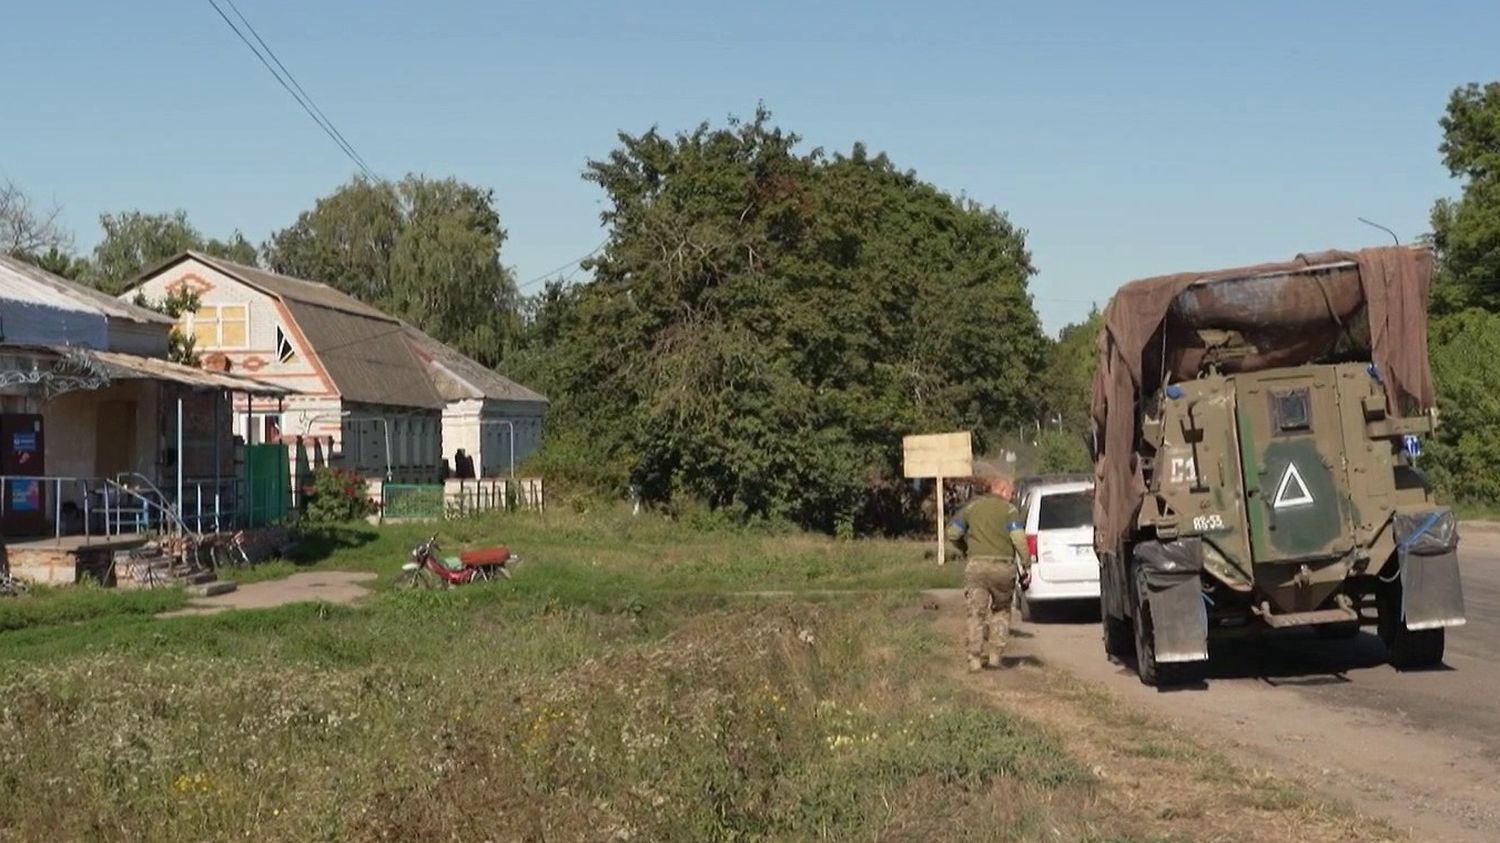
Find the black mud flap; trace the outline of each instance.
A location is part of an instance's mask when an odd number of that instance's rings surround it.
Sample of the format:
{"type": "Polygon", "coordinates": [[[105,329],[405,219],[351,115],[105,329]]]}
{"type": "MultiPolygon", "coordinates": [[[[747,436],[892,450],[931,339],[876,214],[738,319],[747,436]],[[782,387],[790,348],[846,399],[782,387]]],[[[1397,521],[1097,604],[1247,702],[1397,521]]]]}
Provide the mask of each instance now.
{"type": "Polygon", "coordinates": [[[1395,515],[1394,523],[1402,584],[1402,610],[1406,628],[1412,631],[1462,625],[1466,622],[1457,557],[1458,535],[1456,519],[1450,509],[1441,509],[1423,513],[1395,515]]]}
{"type": "Polygon", "coordinates": [[[1208,658],[1207,636],[1208,630],[1206,607],[1201,585],[1203,558],[1201,540],[1194,538],[1165,543],[1151,542],[1135,546],[1135,564],[1143,575],[1149,605],[1156,660],[1163,663],[1203,661],[1208,658]]]}

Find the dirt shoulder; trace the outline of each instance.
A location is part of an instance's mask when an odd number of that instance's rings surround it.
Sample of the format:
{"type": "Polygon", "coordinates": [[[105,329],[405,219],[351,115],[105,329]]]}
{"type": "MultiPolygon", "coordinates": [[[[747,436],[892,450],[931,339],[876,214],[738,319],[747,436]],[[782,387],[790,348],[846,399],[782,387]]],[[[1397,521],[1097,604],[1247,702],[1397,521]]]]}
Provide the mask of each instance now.
{"type": "Polygon", "coordinates": [[[1361,814],[1319,784],[1293,771],[1271,768],[1261,759],[1233,758],[1214,745],[1216,738],[1185,729],[1128,702],[1110,691],[1080,679],[1037,656],[1027,632],[1018,630],[1006,669],[968,674],[958,659],[962,637],[961,606],[957,593],[930,593],[927,598],[940,634],[953,642],[953,657],[944,664],[967,688],[1041,725],[1087,766],[1100,781],[1099,798],[1118,815],[1131,834],[1154,839],[1343,841],[1404,840],[1408,837],[1385,822],[1361,814]]]}

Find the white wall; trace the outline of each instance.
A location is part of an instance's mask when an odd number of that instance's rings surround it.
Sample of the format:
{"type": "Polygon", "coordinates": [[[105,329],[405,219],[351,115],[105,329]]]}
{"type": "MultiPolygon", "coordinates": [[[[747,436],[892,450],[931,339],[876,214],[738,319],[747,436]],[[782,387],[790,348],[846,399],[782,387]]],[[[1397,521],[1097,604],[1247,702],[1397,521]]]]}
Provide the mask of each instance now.
{"type": "Polygon", "coordinates": [[[508,474],[511,467],[511,425],[514,430],[515,465],[519,465],[540,447],[543,423],[543,405],[527,403],[472,399],[448,403],[443,413],[443,457],[451,468],[456,469],[456,453],[461,448],[474,459],[476,475],[483,477],[496,477],[508,474]]]}
{"type": "MultiPolygon", "coordinates": [[[[195,349],[202,359],[221,354],[230,362],[230,372],[263,380],[301,392],[331,395],[333,386],[321,377],[300,337],[278,300],[195,259],[188,258],[166,269],[147,280],[138,288],[150,301],[162,300],[175,289],[184,288],[197,291],[202,305],[218,307],[225,305],[246,305],[248,318],[246,347],[233,349],[201,343],[195,349]],[[278,356],[275,334],[281,326],[292,341],[297,356],[291,363],[281,363],[278,356]]],[[[122,298],[133,299],[137,291],[131,291],[122,298]]]]}

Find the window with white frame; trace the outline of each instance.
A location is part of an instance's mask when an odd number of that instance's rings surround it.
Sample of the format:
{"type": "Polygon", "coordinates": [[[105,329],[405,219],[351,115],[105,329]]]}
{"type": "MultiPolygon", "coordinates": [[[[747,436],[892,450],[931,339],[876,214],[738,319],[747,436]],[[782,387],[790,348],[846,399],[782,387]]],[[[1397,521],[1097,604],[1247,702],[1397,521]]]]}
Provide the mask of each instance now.
{"type": "Polygon", "coordinates": [[[229,349],[247,349],[249,340],[248,323],[248,304],[224,304],[220,305],[201,305],[196,312],[184,312],[179,319],[179,327],[185,335],[194,337],[196,350],[229,349]]]}

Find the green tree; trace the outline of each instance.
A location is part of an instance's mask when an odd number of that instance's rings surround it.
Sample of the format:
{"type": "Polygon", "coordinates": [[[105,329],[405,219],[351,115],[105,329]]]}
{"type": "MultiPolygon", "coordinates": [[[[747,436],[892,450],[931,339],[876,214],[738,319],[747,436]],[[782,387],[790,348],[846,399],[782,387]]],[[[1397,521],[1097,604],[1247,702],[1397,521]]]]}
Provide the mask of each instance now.
{"type": "Polygon", "coordinates": [[[975,429],[981,442],[1036,410],[1035,373],[1042,366],[1045,343],[1025,285],[1033,270],[1023,236],[1002,214],[949,196],[857,145],[847,156],[797,151],[799,137],[772,126],[763,108],[753,120],[668,136],[655,131],[619,137],[619,149],[589,166],[585,177],[601,186],[611,202],[602,215],[612,234],[600,256],[585,263],[594,279],[571,288],[551,285],[535,306],[522,363],[527,374],[553,396],[551,423],[586,466],[621,466],[649,501],[695,499],[742,517],[784,518],[828,530],[889,527],[894,513],[910,512],[899,470],[900,438],[907,433],[945,429],[975,429]]]}
{"type": "Polygon", "coordinates": [[[21,251],[13,253],[13,255],[55,275],[72,280],[77,280],[87,272],[89,264],[87,260],[76,256],[56,246],[51,246],[45,252],[37,253],[21,251]]]}
{"type": "Polygon", "coordinates": [[[1424,463],[1432,481],[1456,500],[1472,503],[1492,504],[1500,500],[1500,370],[1492,362],[1500,357],[1500,314],[1473,308],[1436,320],[1430,340],[1434,377],[1440,389],[1441,426],[1424,463]]]}
{"type": "MultiPolygon", "coordinates": [[[[169,293],[166,297],[158,301],[148,300],[144,294],[138,291],[134,298],[134,304],[159,312],[176,320],[185,313],[196,312],[201,304],[199,295],[196,291],[188,289],[180,289],[169,293]]],[[[197,367],[200,361],[196,349],[196,337],[184,333],[181,329],[174,325],[169,333],[168,357],[170,361],[197,367]]]]}
{"type": "Polygon", "coordinates": [[[256,248],[237,231],[226,241],[203,237],[190,223],[185,210],[158,214],[136,211],[100,215],[100,223],[105,235],[93,251],[92,258],[80,279],[110,294],[121,293],[145,270],[183,251],[196,250],[229,260],[251,265],[256,265],[256,248]]]}
{"type": "Polygon", "coordinates": [[[1500,352],[1500,249],[1500,82],[1483,85],[1470,84],[1453,91],[1441,124],[1444,135],[1440,149],[1444,163],[1454,177],[1464,181],[1460,198],[1438,200],[1432,213],[1433,241],[1438,260],[1429,343],[1443,424],[1424,464],[1436,485],[1457,500],[1489,504],[1500,502],[1500,376],[1491,363],[1500,352]]]}
{"type": "Polygon", "coordinates": [[[1049,418],[1060,418],[1065,430],[1078,433],[1087,433],[1090,429],[1091,391],[1096,359],[1095,343],[1103,324],[1102,313],[1095,306],[1082,322],[1067,325],[1060,331],[1058,339],[1049,350],[1046,370],[1043,379],[1046,408],[1049,418]]]}
{"type": "Polygon", "coordinates": [[[274,233],[265,248],[269,265],[278,272],[326,283],[401,318],[491,367],[499,363],[518,328],[516,288],[512,276],[500,262],[500,250],[507,236],[494,205],[492,192],[451,179],[433,179],[412,175],[396,183],[357,178],[320,200],[287,228],[274,233]]]}

